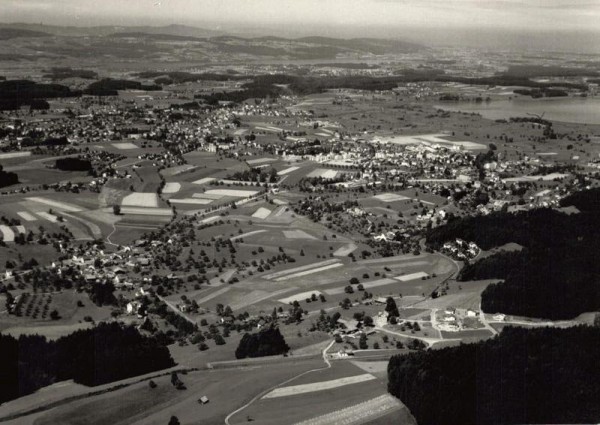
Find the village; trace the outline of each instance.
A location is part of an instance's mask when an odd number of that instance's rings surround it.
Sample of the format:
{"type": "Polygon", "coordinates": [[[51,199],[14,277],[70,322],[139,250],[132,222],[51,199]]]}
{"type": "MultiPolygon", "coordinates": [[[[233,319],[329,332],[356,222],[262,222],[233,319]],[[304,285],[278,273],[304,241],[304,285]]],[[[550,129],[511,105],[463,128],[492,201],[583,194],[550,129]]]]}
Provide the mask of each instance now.
{"type": "MultiPolygon", "coordinates": [[[[292,68],[283,65],[253,64],[212,68],[178,74],[167,71],[113,73],[110,78],[126,78],[154,89],[118,89],[115,94],[48,99],[49,109],[21,108],[0,113],[0,176],[14,174],[19,181],[0,188],[0,332],[13,338],[32,336],[55,342],[113,325],[129,329],[170,356],[164,367],[89,386],[72,379],[54,382],[7,403],[0,420],[11,423],[69,423],[89,411],[98,416],[93,423],[166,423],[172,416],[184,423],[237,423],[253,422],[278,425],[277,418],[286,417],[289,424],[368,423],[416,423],[402,402],[387,392],[387,366],[392,357],[497,339],[507,327],[563,329],[589,323],[588,315],[563,320],[524,316],[482,306],[482,292],[504,280],[493,274],[481,277],[473,267],[499,254],[510,260],[531,248],[511,241],[499,246],[454,234],[442,240],[434,232],[465,220],[552,209],[571,217],[581,211],[563,202],[579,191],[596,188],[599,177],[598,126],[559,122],[531,115],[491,120],[477,114],[450,110],[447,105],[459,100],[471,104],[502,102],[507,96],[525,96],[495,85],[471,85],[448,81],[420,81],[392,84],[391,89],[334,88],[298,93],[277,82],[278,94],[229,101],[257,77],[288,81],[279,74],[292,68]],[[116,402],[122,396],[140,409],[127,409],[116,402]],[[305,408],[327,393],[314,412],[305,408]]],[[[384,78],[392,73],[415,72],[383,57],[380,64],[364,66],[326,64],[306,67],[309,78],[384,78]]],[[[467,53],[446,74],[491,79],[501,68],[502,56],[477,62],[467,53]]],[[[403,57],[430,65],[430,56],[412,52],[403,57]]],[[[568,94],[580,94],[579,79],[568,94]]],[[[74,79],[72,87],[85,87],[86,82],[74,79]]]]}

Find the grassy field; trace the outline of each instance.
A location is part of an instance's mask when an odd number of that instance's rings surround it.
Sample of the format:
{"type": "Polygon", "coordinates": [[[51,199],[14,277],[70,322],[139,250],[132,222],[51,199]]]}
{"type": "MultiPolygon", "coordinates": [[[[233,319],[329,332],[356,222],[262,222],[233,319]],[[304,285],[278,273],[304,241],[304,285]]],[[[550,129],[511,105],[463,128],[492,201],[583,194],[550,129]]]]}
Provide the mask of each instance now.
{"type": "MultiPolygon", "coordinates": [[[[23,317],[18,317],[4,313],[0,313],[0,331],[15,336],[22,334],[37,334],[45,336],[51,340],[69,334],[75,330],[90,327],[91,323],[85,321],[83,317],[88,317],[95,321],[109,320],[111,311],[110,307],[97,307],[91,302],[86,294],[67,290],[56,293],[31,293],[23,308],[23,317]],[[60,316],[59,320],[52,320],[48,314],[43,315],[44,308],[47,303],[47,311],[57,310],[60,316]],[[84,307],[78,307],[77,302],[83,303],[84,307]]],[[[22,291],[12,291],[13,295],[19,295],[22,291]]]]}
{"type": "Polygon", "coordinates": [[[163,424],[168,423],[170,416],[174,415],[178,417],[181,423],[190,424],[200,421],[204,424],[222,424],[226,415],[258,393],[265,390],[275,382],[280,382],[306,370],[319,366],[320,361],[305,361],[261,367],[258,375],[256,368],[191,372],[185,375],[179,374],[180,378],[185,384],[188,390],[177,390],[170,384],[170,376],[154,379],[157,384],[156,389],[150,389],[147,382],[139,383],[123,389],[79,401],[45,412],[20,419],[12,423],[43,425],[60,423],[65,424],[163,424]],[[210,403],[201,406],[197,401],[203,394],[209,398],[210,403]]]}
{"type": "MultiPolygon", "coordinates": [[[[248,416],[258,423],[265,424],[292,424],[330,414],[356,405],[367,400],[386,395],[386,381],[375,378],[368,381],[338,387],[334,389],[325,389],[277,398],[263,398],[235,417],[233,423],[244,423],[248,416]]],[[[364,371],[348,362],[334,362],[330,369],[307,374],[285,385],[288,386],[307,385],[314,389],[322,386],[322,382],[348,377],[364,376],[364,371]]],[[[326,421],[317,423],[332,423],[326,421]]]]}

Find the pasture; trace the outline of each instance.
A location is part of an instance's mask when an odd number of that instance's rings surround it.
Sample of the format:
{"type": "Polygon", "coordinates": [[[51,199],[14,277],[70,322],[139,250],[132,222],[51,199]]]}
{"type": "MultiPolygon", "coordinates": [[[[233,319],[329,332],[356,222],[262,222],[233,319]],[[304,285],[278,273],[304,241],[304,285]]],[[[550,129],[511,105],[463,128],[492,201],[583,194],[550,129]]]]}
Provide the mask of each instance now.
{"type": "MultiPolygon", "coordinates": [[[[153,377],[157,387],[153,389],[149,388],[147,380],[127,386],[123,388],[74,401],[62,406],[18,419],[6,424],[32,424],[41,425],[61,423],[66,424],[86,423],[92,425],[108,424],[155,424],[165,425],[174,414],[183,423],[196,423],[200,417],[203,423],[213,424],[222,423],[226,415],[258,393],[267,389],[275,382],[280,382],[302,372],[318,366],[319,361],[300,361],[283,364],[259,365],[260,374],[256,374],[257,368],[243,369],[228,369],[208,371],[197,371],[178,375],[188,389],[180,392],[170,384],[170,375],[153,377]],[[205,395],[210,399],[210,403],[201,406],[197,401],[200,395],[205,395]],[[235,387],[236,391],[230,391],[235,387]]],[[[77,392],[84,393],[89,390],[84,387],[77,392]]],[[[113,384],[108,384],[101,388],[108,388],[113,384]]],[[[127,381],[136,382],[135,378],[127,381]]],[[[162,374],[158,372],[149,376],[162,374]]],[[[60,387],[54,390],[60,392],[60,387]]]]}
{"type": "MultiPolygon", "coordinates": [[[[311,424],[322,425],[334,423],[346,423],[351,424],[368,423],[369,419],[374,419],[384,414],[397,413],[392,420],[395,424],[404,406],[398,400],[388,395],[385,380],[381,380],[370,374],[365,374],[364,371],[348,362],[332,362],[331,368],[304,375],[274,390],[270,394],[282,396],[273,397],[268,394],[243,411],[232,423],[240,424],[247,415],[258,423],[271,425],[280,424],[311,424]]],[[[405,425],[413,422],[404,422],[405,425]]]]}
{"type": "Polygon", "coordinates": [[[135,192],[125,196],[122,200],[121,205],[124,206],[138,207],[157,208],[158,206],[158,197],[156,193],[151,193],[135,192]]]}

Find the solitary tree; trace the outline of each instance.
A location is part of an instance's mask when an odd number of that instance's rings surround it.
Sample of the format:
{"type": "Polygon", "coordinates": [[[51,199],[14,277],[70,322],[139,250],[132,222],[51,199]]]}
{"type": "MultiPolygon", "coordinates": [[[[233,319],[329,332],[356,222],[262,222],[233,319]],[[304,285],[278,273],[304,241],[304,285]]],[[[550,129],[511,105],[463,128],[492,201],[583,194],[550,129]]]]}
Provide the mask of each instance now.
{"type": "Polygon", "coordinates": [[[388,318],[395,317],[399,317],[399,311],[396,304],[394,299],[392,297],[388,297],[386,300],[386,306],[385,310],[388,314],[388,318]]]}

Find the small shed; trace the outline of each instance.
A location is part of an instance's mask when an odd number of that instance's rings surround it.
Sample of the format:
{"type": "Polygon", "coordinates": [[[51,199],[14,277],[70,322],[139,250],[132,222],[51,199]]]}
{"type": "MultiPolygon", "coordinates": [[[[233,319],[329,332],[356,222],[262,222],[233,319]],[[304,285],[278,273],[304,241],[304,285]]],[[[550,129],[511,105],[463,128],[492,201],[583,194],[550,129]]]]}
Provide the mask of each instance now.
{"type": "Polygon", "coordinates": [[[198,398],[198,403],[203,404],[207,404],[209,401],[208,397],[206,396],[202,396],[199,400],[198,398]]]}

